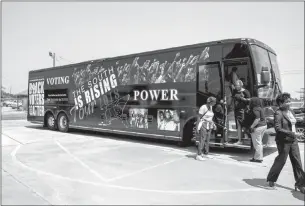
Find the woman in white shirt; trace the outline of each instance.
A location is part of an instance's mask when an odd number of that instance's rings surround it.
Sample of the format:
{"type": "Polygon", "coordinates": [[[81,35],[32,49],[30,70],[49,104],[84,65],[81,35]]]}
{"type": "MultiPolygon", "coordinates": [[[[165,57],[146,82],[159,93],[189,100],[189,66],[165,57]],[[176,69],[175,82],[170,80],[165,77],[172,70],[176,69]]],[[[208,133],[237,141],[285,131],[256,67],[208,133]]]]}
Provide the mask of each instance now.
{"type": "Polygon", "coordinates": [[[208,156],[209,150],[209,144],[211,132],[211,130],[216,130],[216,127],[213,121],[214,114],[212,108],[216,103],[216,98],[214,97],[209,97],[206,104],[201,106],[198,113],[196,126],[197,138],[197,142],[196,140],[198,152],[196,158],[198,160],[205,160],[204,156],[205,157],[210,157],[208,156]]]}

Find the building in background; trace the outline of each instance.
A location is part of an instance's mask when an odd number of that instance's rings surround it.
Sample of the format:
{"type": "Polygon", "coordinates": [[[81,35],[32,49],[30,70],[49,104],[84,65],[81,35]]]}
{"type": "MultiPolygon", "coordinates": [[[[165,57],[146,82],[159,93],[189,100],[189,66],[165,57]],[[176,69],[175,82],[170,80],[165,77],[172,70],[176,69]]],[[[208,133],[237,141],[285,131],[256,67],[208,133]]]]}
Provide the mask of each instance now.
{"type": "Polygon", "coordinates": [[[20,103],[21,107],[17,107],[22,110],[27,110],[28,106],[28,89],[25,90],[21,92],[16,94],[17,101],[17,105],[19,105],[20,103]]]}

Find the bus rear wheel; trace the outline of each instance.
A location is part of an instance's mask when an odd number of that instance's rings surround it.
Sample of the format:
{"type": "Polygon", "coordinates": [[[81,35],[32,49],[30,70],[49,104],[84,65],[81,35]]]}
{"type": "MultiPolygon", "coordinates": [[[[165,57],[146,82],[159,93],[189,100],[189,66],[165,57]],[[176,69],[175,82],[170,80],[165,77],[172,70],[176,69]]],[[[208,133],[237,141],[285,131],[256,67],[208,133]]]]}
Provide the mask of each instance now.
{"type": "Polygon", "coordinates": [[[49,113],[48,113],[46,117],[46,122],[47,128],[51,130],[55,130],[56,128],[55,118],[54,118],[53,114],[49,113]]]}
{"type": "Polygon", "coordinates": [[[57,121],[57,126],[59,130],[59,131],[64,132],[68,132],[69,128],[69,124],[68,119],[66,114],[62,113],[61,112],[58,116],[57,121]]]}

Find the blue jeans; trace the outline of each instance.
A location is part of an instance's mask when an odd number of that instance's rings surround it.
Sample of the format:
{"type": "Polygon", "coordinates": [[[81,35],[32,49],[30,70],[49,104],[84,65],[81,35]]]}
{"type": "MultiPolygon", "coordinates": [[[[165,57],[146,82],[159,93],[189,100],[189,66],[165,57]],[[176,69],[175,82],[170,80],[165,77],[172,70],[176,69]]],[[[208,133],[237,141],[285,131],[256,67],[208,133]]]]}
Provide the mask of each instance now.
{"type": "Polygon", "coordinates": [[[202,155],[203,152],[206,156],[209,152],[209,145],[211,133],[211,130],[208,130],[202,126],[199,132],[199,134],[197,134],[197,139],[196,144],[197,142],[198,155],[202,155]]]}

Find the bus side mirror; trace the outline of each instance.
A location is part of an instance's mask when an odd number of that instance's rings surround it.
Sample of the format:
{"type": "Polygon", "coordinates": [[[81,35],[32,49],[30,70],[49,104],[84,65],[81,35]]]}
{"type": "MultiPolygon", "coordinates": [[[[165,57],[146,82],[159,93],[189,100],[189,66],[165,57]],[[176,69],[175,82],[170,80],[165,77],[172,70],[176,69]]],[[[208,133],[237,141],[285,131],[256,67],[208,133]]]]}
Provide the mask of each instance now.
{"type": "Polygon", "coordinates": [[[265,85],[269,84],[270,80],[270,73],[268,67],[262,67],[261,74],[261,84],[265,85]]]}

